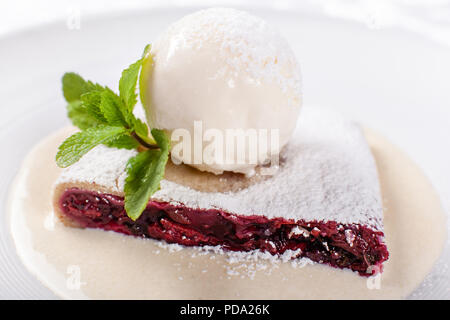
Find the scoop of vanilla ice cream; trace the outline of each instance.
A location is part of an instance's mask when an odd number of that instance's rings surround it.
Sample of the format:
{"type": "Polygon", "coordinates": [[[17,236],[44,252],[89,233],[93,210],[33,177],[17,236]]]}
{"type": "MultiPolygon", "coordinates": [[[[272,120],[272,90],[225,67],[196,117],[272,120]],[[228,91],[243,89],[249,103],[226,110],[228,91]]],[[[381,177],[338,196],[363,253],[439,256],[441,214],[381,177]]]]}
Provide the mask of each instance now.
{"type": "MultiPolygon", "coordinates": [[[[210,129],[215,129],[226,137],[226,129],[254,129],[259,132],[264,129],[271,135],[271,129],[278,129],[279,142],[276,150],[272,150],[270,140],[267,149],[259,148],[257,163],[250,163],[247,154],[244,163],[226,163],[218,161],[213,163],[197,162],[187,159],[185,151],[175,153],[172,148],[172,159],[184,162],[199,169],[219,174],[225,171],[230,171],[251,174],[257,164],[266,163],[271,154],[282,148],[288,141],[295,128],[301,104],[300,79],[300,70],[299,65],[290,47],[277,31],[261,19],[242,11],[223,8],[214,8],[197,12],[184,17],[169,27],[167,31],[158,38],[145,61],[141,77],[141,93],[148,121],[151,126],[173,132],[177,129],[183,128],[190,132],[193,142],[195,133],[200,135],[210,129]],[[195,125],[194,121],[201,121],[201,129],[195,125]]],[[[216,147],[205,142],[202,147],[205,154],[216,154],[216,147]]],[[[195,149],[192,141],[191,150],[195,149]]]]}

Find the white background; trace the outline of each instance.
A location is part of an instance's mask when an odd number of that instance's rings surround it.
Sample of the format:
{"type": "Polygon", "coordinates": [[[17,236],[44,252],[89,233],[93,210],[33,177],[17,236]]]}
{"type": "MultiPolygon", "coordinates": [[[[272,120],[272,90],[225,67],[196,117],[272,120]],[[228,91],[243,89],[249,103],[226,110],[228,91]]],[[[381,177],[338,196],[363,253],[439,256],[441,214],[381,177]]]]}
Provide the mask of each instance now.
{"type": "Polygon", "coordinates": [[[234,6],[248,5],[255,6],[270,6],[281,10],[298,6],[305,2],[319,6],[326,7],[328,11],[332,10],[339,15],[351,16],[357,20],[366,18],[370,16],[382,22],[392,22],[392,18],[400,15],[407,18],[411,28],[432,28],[432,33],[445,33],[446,36],[450,35],[450,0],[303,0],[299,1],[279,0],[231,0],[227,1],[207,0],[195,0],[191,1],[179,0],[0,0],[0,37],[8,33],[17,31],[21,29],[68,18],[76,12],[82,15],[92,15],[110,12],[120,12],[160,6],[183,6],[187,4],[195,4],[207,6],[221,5],[234,6]]]}

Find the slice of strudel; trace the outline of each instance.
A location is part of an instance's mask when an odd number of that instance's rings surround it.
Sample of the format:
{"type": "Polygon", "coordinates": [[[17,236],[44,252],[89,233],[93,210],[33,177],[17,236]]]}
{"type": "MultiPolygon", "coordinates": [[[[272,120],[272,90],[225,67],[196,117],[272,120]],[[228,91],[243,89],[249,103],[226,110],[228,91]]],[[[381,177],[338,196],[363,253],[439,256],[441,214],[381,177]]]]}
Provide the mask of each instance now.
{"type": "Polygon", "coordinates": [[[366,276],[379,272],[388,256],[383,233],[381,196],[375,162],[359,127],[328,111],[305,108],[295,135],[283,151],[279,170],[272,176],[257,175],[251,178],[236,174],[227,173],[220,176],[200,172],[187,167],[168,164],[165,179],[161,181],[161,189],[153,195],[144,212],[136,221],[131,220],[124,211],[123,191],[126,162],[136,151],[114,149],[103,146],[96,147],[78,162],[63,171],[55,186],[54,201],[55,210],[66,225],[84,228],[99,228],[141,237],[158,239],[187,246],[219,246],[228,250],[239,251],[262,250],[278,256],[287,250],[295,250],[299,254],[295,258],[306,257],[316,262],[340,268],[347,268],[366,276]]]}

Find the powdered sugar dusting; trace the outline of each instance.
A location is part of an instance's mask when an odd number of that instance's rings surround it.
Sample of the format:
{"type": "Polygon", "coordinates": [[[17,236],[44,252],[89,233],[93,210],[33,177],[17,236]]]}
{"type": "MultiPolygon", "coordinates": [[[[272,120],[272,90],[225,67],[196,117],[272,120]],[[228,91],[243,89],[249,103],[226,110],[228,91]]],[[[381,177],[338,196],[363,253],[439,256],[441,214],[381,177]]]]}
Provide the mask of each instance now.
{"type": "Polygon", "coordinates": [[[129,159],[138,153],[136,152],[138,151],[132,150],[109,148],[103,145],[99,145],[85,155],[76,163],[63,171],[57,182],[57,183],[70,182],[85,182],[100,185],[108,188],[113,192],[122,192],[126,175],[124,170],[129,159]]]}
{"type": "Polygon", "coordinates": [[[356,238],[356,237],[350,229],[348,229],[346,230],[345,231],[346,242],[351,246],[349,247],[353,247],[354,243],[354,241],[356,238]]]}
{"type": "MultiPolygon", "coordinates": [[[[301,250],[287,250],[281,255],[273,255],[268,252],[258,250],[254,250],[246,252],[238,251],[238,252],[226,250],[219,246],[199,246],[190,248],[193,249],[192,258],[199,256],[209,255],[213,261],[217,255],[224,256],[228,264],[223,264],[222,266],[225,270],[228,277],[230,278],[235,276],[243,278],[247,277],[253,279],[258,271],[263,271],[267,274],[270,274],[273,270],[278,268],[280,263],[290,263],[293,268],[302,268],[306,266],[316,264],[311,260],[304,257],[298,258],[301,254],[301,250]]],[[[186,247],[176,244],[170,244],[164,241],[158,241],[157,246],[170,252],[176,252],[181,250],[186,247]]],[[[208,270],[206,269],[201,271],[205,274],[208,270]]]]}
{"type": "MultiPolygon", "coordinates": [[[[161,189],[153,195],[153,199],[195,208],[208,209],[216,208],[241,215],[262,215],[269,218],[282,217],[289,219],[311,221],[335,221],[342,224],[363,224],[382,231],[382,211],[380,190],[375,162],[359,126],[342,118],[333,112],[322,109],[305,107],[301,115],[299,125],[291,141],[283,152],[283,156],[286,160],[275,175],[269,179],[234,193],[210,193],[202,192],[165,180],[161,181],[161,189]]],[[[133,155],[134,151],[111,149],[101,146],[91,151],[77,163],[65,170],[58,182],[82,181],[93,182],[121,191],[123,187],[125,164],[129,157],[133,155]]]]}
{"type": "MultiPolygon", "coordinates": [[[[227,8],[211,8],[193,13],[184,17],[170,26],[166,32],[155,42],[154,47],[157,53],[160,43],[170,42],[169,53],[180,48],[190,48],[196,50],[201,50],[207,45],[218,49],[217,56],[224,60],[224,67],[220,72],[224,74],[229,72],[233,75],[244,71],[255,81],[265,81],[278,84],[283,91],[292,90],[299,93],[300,87],[300,73],[299,66],[292,51],[284,38],[280,36],[277,30],[269,25],[262,19],[239,10],[227,8]]],[[[160,59],[156,53],[155,60],[160,59]]]]}

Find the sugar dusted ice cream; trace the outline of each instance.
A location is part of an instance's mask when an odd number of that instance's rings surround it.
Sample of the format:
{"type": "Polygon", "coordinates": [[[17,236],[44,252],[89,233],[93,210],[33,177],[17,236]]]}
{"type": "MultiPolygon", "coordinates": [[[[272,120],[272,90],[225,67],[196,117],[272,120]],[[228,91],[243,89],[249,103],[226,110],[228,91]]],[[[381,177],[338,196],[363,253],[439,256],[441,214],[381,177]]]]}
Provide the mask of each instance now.
{"type": "MultiPolygon", "coordinates": [[[[201,129],[203,133],[209,129],[218,129],[225,138],[227,129],[246,129],[264,130],[279,129],[279,150],[287,143],[296,125],[301,103],[299,64],[287,43],[276,30],[259,18],[238,10],[221,8],[214,8],[197,12],[184,17],[169,27],[152,45],[151,51],[145,60],[140,82],[142,98],[150,126],[165,129],[170,132],[183,127],[193,135],[200,128],[194,126],[194,121],[201,121],[201,129]]],[[[230,171],[252,174],[256,165],[267,161],[271,151],[271,144],[266,148],[257,149],[258,157],[257,163],[250,163],[245,155],[246,163],[190,163],[178,153],[172,152],[172,159],[177,159],[203,170],[218,174],[224,171],[230,171]]],[[[209,152],[215,154],[214,148],[205,149],[208,143],[204,143],[205,154],[209,152]]]]}

